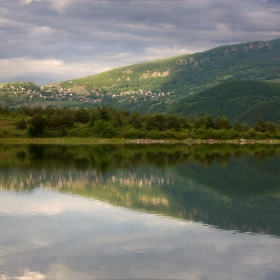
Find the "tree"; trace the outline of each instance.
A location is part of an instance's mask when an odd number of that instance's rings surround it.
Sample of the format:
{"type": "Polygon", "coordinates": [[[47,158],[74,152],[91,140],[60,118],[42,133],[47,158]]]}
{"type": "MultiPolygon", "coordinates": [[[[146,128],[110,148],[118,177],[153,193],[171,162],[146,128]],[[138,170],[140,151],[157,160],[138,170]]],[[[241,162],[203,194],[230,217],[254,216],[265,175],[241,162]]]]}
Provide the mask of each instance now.
{"type": "Polygon", "coordinates": [[[145,126],[148,131],[152,130],[157,128],[154,115],[146,115],[145,118],[145,126]]]}
{"type": "Polygon", "coordinates": [[[75,122],[84,123],[84,124],[88,122],[89,120],[89,115],[88,111],[84,108],[80,108],[74,111],[74,120],[75,122]]]}
{"type": "Polygon", "coordinates": [[[242,125],[240,123],[236,122],[234,122],[233,129],[239,132],[242,132],[242,125]]]}
{"type": "Polygon", "coordinates": [[[203,118],[202,117],[202,122],[205,126],[206,129],[213,128],[214,128],[214,124],[215,125],[213,120],[211,116],[209,115],[211,114],[205,114],[203,118]]]}
{"type": "Polygon", "coordinates": [[[162,131],[166,129],[166,121],[165,114],[161,113],[158,113],[154,115],[154,120],[156,128],[160,130],[161,131],[162,131]]]}
{"type": "Polygon", "coordinates": [[[94,113],[93,111],[91,115],[90,113],[89,126],[92,127],[93,127],[95,123],[96,119],[95,111],[94,113]]]}
{"type": "Polygon", "coordinates": [[[112,138],[116,135],[116,131],[112,124],[110,122],[102,120],[97,120],[94,125],[93,130],[93,134],[100,137],[107,138],[112,138]]]}
{"type": "Polygon", "coordinates": [[[61,123],[61,118],[59,112],[56,110],[53,115],[49,118],[50,119],[45,122],[47,122],[47,126],[50,128],[57,128],[61,126],[62,122],[61,123]]]}
{"type": "Polygon", "coordinates": [[[230,122],[229,121],[227,117],[225,116],[221,116],[223,117],[218,116],[216,119],[215,126],[216,129],[227,129],[227,130],[231,128],[230,122]]]}
{"type": "Polygon", "coordinates": [[[249,125],[245,122],[244,121],[241,125],[241,128],[242,132],[246,132],[250,130],[250,129],[249,125]]]}
{"type": "Polygon", "coordinates": [[[194,121],[194,126],[193,124],[194,128],[196,128],[197,129],[201,127],[202,123],[201,119],[198,117],[196,117],[194,121]]]}
{"type": "Polygon", "coordinates": [[[22,130],[26,129],[27,128],[27,124],[25,120],[26,119],[21,118],[23,119],[17,122],[16,121],[16,125],[15,123],[17,129],[22,130]]]}
{"type": "Polygon", "coordinates": [[[64,127],[68,127],[68,128],[73,126],[74,125],[74,121],[72,112],[67,108],[66,107],[63,111],[61,119],[62,124],[64,127]]]}
{"type": "Polygon", "coordinates": [[[265,132],[266,128],[266,125],[263,119],[262,118],[258,118],[258,119],[254,126],[254,130],[258,132],[265,132]]]}
{"type": "Polygon", "coordinates": [[[30,124],[31,124],[29,128],[29,136],[32,137],[42,137],[44,133],[45,121],[40,115],[37,114],[31,119],[30,124]]]}
{"type": "Polygon", "coordinates": [[[167,120],[167,128],[170,129],[174,129],[175,131],[179,131],[180,127],[180,122],[177,116],[172,114],[170,115],[168,115],[167,120]]]}
{"type": "Polygon", "coordinates": [[[136,129],[141,129],[143,126],[141,122],[141,118],[140,114],[136,111],[134,110],[130,115],[128,120],[129,124],[130,124],[136,129]]]}
{"type": "Polygon", "coordinates": [[[107,107],[106,109],[106,107],[102,105],[102,107],[98,107],[97,119],[105,121],[110,121],[112,120],[111,115],[108,109],[107,107]]]}
{"type": "Polygon", "coordinates": [[[274,123],[270,122],[267,122],[266,124],[266,128],[264,129],[268,132],[273,133],[276,131],[276,127],[274,123]]]}

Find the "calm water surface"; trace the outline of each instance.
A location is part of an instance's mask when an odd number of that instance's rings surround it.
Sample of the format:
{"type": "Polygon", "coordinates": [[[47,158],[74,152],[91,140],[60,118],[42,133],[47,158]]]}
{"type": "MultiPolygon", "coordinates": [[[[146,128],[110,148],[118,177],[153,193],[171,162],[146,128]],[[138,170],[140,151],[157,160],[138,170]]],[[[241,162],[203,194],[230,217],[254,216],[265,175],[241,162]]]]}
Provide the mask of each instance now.
{"type": "Polygon", "coordinates": [[[191,146],[181,145],[118,145],[75,146],[35,145],[0,145],[0,280],[13,279],[224,279],[280,279],[280,146],[195,145],[191,146]]]}

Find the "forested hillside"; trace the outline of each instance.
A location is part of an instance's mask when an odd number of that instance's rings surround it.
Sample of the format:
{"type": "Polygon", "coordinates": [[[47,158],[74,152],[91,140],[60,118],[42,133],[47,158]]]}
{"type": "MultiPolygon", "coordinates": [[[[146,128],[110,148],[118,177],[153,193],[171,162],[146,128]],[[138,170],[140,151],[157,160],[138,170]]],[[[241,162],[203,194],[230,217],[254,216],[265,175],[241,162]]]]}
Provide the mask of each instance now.
{"type": "Polygon", "coordinates": [[[238,80],[275,80],[280,79],[280,39],[267,42],[253,42],[227,46],[218,47],[204,52],[180,56],[162,60],[137,64],[112,70],[96,75],[60,83],[59,86],[68,90],[85,94],[96,100],[102,101],[105,105],[112,106],[120,109],[124,108],[135,109],[142,113],[145,112],[153,113],[166,110],[166,107],[191,93],[196,93],[202,90],[210,88],[225,81],[238,80]]]}
{"type": "Polygon", "coordinates": [[[196,116],[203,117],[206,113],[211,115],[214,119],[218,116],[227,116],[231,122],[237,121],[242,122],[246,121],[247,123],[252,124],[256,122],[259,117],[263,118],[265,121],[280,122],[280,84],[262,81],[233,81],[220,84],[209,89],[183,98],[177,103],[169,107],[169,113],[177,113],[189,116],[196,116]]]}

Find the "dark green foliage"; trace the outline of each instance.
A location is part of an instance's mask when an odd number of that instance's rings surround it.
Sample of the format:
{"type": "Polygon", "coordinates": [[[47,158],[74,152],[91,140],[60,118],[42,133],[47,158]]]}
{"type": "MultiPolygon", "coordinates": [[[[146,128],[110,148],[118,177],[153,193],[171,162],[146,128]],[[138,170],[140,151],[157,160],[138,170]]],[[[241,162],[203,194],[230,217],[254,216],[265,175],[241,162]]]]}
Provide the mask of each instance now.
{"type": "Polygon", "coordinates": [[[145,118],[145,127],[148,131],[152,130],[157,129],[155,118],[155,116],[153,115],[146,115],[145,118]]]}
{"type": "Polygon", "coordinates": [[[251,107],[246,111],[240,115],[235,118],[238,122],[242,122],[245,121],[251,124],[255,123],[259,117],[266,121],[270,121],[275,123],[279,123],[280,117],[280,100],[274,100],[261,102],[251,107]]]}
{"type": "Polygon", "coordinates": [[[8,115],[10,114],[10,109],[6,106],[2,107],[1,105],[0,108],[0,114],[5,115],[3,114],[8,115]]]}
{"type": "Polygon", "coordinates": [[[259,118],[258,119],[254,126],[254,130],[258,132],[265,132],[266,129],[266,125],[263,119],[259,118]]]}
{"type": "Polygon", "coordinates": [[[89,126],[92,127],[93,127],[96,120],[96,116],[95,113],[91,113],[89,119],[89,126]]]}
{"type": "Polygon", "coordinates": [[[171,105],[168,112],[175,113],[184,114],[188,116],[192,116],[196,115],[200,117],[204,116],[206,114],[210,114],[212,118],[216,118],[221,115],[226,116],[230,122],[238,121],[240,123],[245,121],[253,125],[257,120],[258,117],[263,116],[265,121],[269,121],[278,122],[280,119],[280,84],[264,82],[262,81],[233,81],[221,84],[207,90],[186,97],[182,99],[177,104],[171,105]]]}
{"type": "Polygon", "coordinates": [[[61,124],[66,128],[69,128],[73,126],[74,124],[74,119],[73,112],[69,110],[71,109],[65,108],[64,108],[62,112],[61,120],[61,124]]]}
{"type": "Polygon", "coordinates": [[[130,115],[128,119],[129,124],[130,124],[136,129],[141,129],[143,127],[140,114],[136,111],[133,111],[130,115]]]}
{"type": "Polygon", "coordinates": [[[173,114],[169,114],[171,115],[168,115],[167,120],[167,128],[171,130],[179,131],[181,126],[180,123],[180,119],[178,118],[179,117],[173,114]]]}
{"type": "Polygon", "coordinates": [[[231,127],[230,123],[227,117],[226,116],[220,117],[219,115],[216,119],[215,126],[216,129],[230,129],[231,127]]]}
{"type": "Polygon", "coordinates": [[[112,124],[108,121],[102,120],[104,119],[100,119],[95,122],[92,132],[94,137],[95,136],[103,138],[113,138],[115,135],[116,137],[116,131],[112,124]]]}
{"type": "Polygon", "coordinates": [[[84,108],[80,108],[76,110],[75,109],[74,116],[74,120],[75,122],[84,123],[84,124],[88,122],[89,120],[89,115],[88,111],[84,108]]]}
{"type": "Polygon", "coordinates": [[[159,113],[158,113],[154,115],[155,123],[156,128],[160,131],[162,131],[166,129],[166,119],[165,114],[159,113]]]}
{"type": "Polygon", "coordinates": [[[202,119],[202,123],[203,123],[206,129],[213,128],[214,128],[215,125],[213,120],[211,116],[209,114],[205,114],[205,115],[202,119]]]}
{"type": "Polygon", "coordinates": [[[98,107],[97,110],[97,119],[100,120],[106,121],[109,122],[112,120],[111,113],[110,115],[109,109],[104,106],[100,107],[98,107]]]}
{"type": "Polygon", "coordinates": [[[29,132],[29,136],[32,137],[42,137],[44,135],[45,119],[41,116],[37,114],[31,119],[30,123],[29,132]]]}
{"type": "Polygon", "coordinates": [[[22,118],[20,121],[16,122],[16,128],[20,130],[25,130],[27,128],[27,124],[25,120],[25,119],[22,118]]]}
{"type": "Polygon", "coordinates": [[[55,111],[53,115],[49,116],[49,117],[46,121],[48,127],[51,128],[57,128],[61,126],[62,125],[62,121],[60,113],[57,111],[55,111]]]}
{"type": "Polygon", "coordinates": [[[251,128],[246,122],[241,123],[235,122],[232,128],[226,116],[221,117],[217,116],[215,123],[210,114],[206,114],[201,117],[189,117],[173,114],[167,115],[159,113],[155,114],[146,114],[142,115],[135,111],[131,112],[103,106],[95,109],[81,109],[71,110],[68,108],[45,108],[39,107],[26,110],[19,109],[12,112],[11,116],[6,115],[2,116],[3,120],[1,130],[1,137],[15,137],[24,136],[23,132],[10,132],[9,125],[23,130],[28,127],[28,135],[31,137],[60,137],[64,136],[77,137],[122,138],[141,139],[145,138],[158,139],[219,139],[223,140],[244,138],[249,139],[280,139],[280,127],[269,121],[267,122],[260,118],[251,128]],[[25,114],[39,111],[31,118],[25,114]],[[85,115],[85,119],[81,118],[85,115]],[[86,118],[89,121],[85,122],[86,118]]]}
{"type": "Polygon", "coordinates": [[[258,118],[258,119],[254,126],[254,130],[258,132],[262,132],[265,133],[263,132],[274,133],[276,130],[276,126],[272,122],[268,122],[266,123],[262,118],[258,118]]]}

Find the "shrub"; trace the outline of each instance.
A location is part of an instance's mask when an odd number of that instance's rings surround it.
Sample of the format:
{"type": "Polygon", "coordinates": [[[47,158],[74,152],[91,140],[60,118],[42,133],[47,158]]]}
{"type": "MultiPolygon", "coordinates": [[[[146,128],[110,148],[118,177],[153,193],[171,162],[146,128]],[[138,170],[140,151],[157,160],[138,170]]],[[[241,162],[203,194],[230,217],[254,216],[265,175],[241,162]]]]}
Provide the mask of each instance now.
{"type": "Polygon", "coordinates": [[[113,138],[116,134],[116,130],[110,122],[103,120],[99,119],[101,120],[97,120],[94,124],[94,126],[92,130],[93,135],[98,137],[107,138],[113,138]]]}
{"type": "Polygon", "coordinates": [[[23,119],[17,122],[16,123],[15,125],[17,129],[22,130],[26,129],[27,128],[27,124],[25,120],[23,119]]]}

